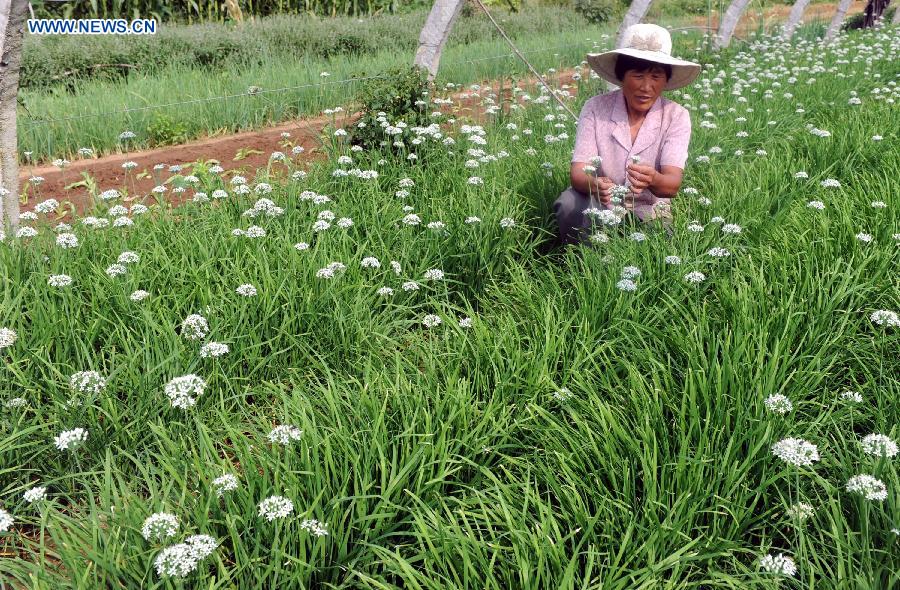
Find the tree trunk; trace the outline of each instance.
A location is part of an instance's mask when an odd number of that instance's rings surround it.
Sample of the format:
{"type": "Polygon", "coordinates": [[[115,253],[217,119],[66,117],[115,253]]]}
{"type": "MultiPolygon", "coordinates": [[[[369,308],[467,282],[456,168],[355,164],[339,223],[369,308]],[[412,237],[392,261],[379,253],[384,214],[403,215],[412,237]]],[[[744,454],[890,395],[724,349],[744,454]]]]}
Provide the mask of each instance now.
{"type": "Polygon", "coordinates": [[[900,0],[896,3],[898,4],[895,10],[892,20],[892,24],[895,25],[900,24],[900,0]]]}
{"type": "Polygon", "coordinates": [[[877,20],[882,17],[884,11],[889,0],[869,0],[864,11],[864,17],[863,28],[869,28],[874,27],[877,20]]]}
{"type": "Polygon", "coordinates": [[[825,34],[824,39],[827,42],[833,40],[839,31],[845,15],[852,1],[853,0],[840,0],[830,24],[825,34]]]}
{"type": "Polygon", "coordinates": [[[429,71],[428,80],[433,81],[437,73],[441,54],[453,25],[463,6],[465,0],[436,0],[419,36],[419,45],[414,58],[414,64],[429,71]]]}
{"type": "Polygon", "coordinates": [[[782,35],[782,39],[789,42],[804,13],[811,0],[796,0],[793,5],[788,19],[783,28],[782,35]]]}
{"type": "MultiPolygon", "coordinates": [[[[639,23],[643,19],[652,3],[652,0],[633,0],[630,5],[618,29],[615,48],[621,47],[624,40],[625,31],[631,26],[639,23]]],[[[607,82],[606,86],[608,90],[613,90],[618,87],[614,84],[607,82]]]]}
{"type": "Polygon", "coordinates": [[[714,48],[718,50],[728,46],[739,21],[747,6],[751,0],[732,0],[722,18],[714,43],[714,48]]]}
{"type": "Polygon", "coordinates": [[[28,0],[0,0],[0,31],[6,24],[0,51],[0,188],[4,189],[0,206],[0,226],[5,226],[13,230],[18,226],[19,218],[17,139],[17,126],[16,119],[18,82],[25,22],[28,14],[28,0]]]}
{"type": "Polygon", "coordinates": [[[633,0],[629,7],[617,32],[616,47],[620,47],[624,39],[624,32],[629,27],[640,22],[646,14],[653,0],[633,0]]]}

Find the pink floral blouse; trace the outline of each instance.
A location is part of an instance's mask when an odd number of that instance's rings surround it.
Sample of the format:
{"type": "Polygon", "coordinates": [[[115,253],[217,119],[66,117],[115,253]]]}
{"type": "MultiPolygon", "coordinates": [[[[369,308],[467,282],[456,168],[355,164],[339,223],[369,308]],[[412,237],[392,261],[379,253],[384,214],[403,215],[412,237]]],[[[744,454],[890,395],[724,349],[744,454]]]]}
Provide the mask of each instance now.
{"type": "MultiPolygon", "coordinates": [[[[590,98],[583,107],[578,120],[572,162],[590,163],[592,157],[600,156],[602,160],[600,175],[608,177],[617,184],[625,184],[625,168],[631,156],[638,155],[642,164],[655,166],[658,171],[661,166],[673,166],[683,169],[687,160],[691,129],[690,116],[688,110],[673,101],[660,97],[651,107],[632,144],[624,96],[620,89],[590,98]]],[[[634,199],[634,210],[642,220],[654,217],[654,205],[670,205],[671,199],[656,197],[648,188],[634,199]]]]}

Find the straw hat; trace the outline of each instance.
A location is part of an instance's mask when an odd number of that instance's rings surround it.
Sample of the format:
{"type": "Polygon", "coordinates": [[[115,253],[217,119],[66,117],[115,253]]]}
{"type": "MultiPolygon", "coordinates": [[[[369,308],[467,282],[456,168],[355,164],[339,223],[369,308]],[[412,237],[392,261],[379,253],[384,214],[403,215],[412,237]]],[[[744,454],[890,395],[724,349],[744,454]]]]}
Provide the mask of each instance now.
{"type": "Polygon", "coordinates": [[[621,46],[617,49],[597,54],[590,53],[586,56],[589,64],[595,72],[610,83],[621,86],[621,81],[616,78],[615,71],[616,61],[619,55],[626,55],[652,62],[670,65],[672,69],[672,75],[663,90],[670,90],[688,86],[699,74],[702,68],[699,64],[679,59],[671,56],[672,43],[670,33],[664,28],[654,24],[635,24],[625,30],[621,46]]]}

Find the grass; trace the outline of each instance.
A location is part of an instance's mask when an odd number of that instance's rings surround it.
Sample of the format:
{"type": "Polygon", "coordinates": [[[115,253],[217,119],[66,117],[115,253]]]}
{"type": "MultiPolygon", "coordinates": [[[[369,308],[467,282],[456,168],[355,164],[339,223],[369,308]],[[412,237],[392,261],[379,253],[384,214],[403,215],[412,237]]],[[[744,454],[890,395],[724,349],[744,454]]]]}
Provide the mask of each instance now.
{"type": "MultiPolygon", "coordinates": [[[[644,227],[645,241],[628,240],[630,229],[610,230],[611,242],[596,248],[552,249],[551,202],[567,186],[574,122],[554,128],[555,104],[535,104],[486,126],[486,154],[510,153],[471,170],[462,165],[470,144],[455,125],[456,148],[431,140],[417,147],[417,163],[382,153],[351,153],[358,168],[379,170],[375,180],[332,177],[339,153],[266,196],[285,209],[281,217],[246,219],[257,194],[170,209],[154,205],[130,227],[96,229],[77,224],[78,248],[59,249],[48,226],[29,241],[9,236],[1,246],[0,323],[19,335],[5,353],[4,406],[0,428],[0,500],[17,522],[1,539],[3,578],[25,587],[392,588],[770,588],[777,581],[757,570],[759,555],[782,552],[797,560],[797,577],[777,580],[783,588],[888,588],[897,584],[898,478],[894,461],[862,454],[860,437],[876,431],[898,439],[898,332],[871,323],[871,311],[899,309],[896,193],[900,126],[890,105],[870,92],[898,79],[896,35],[869,31],[848,35],[833,49],[759,47],[753,54],[760,74],[782,62],[803,66],[823,61],[814,84],[802,69],[795,84],[763,77],[740,103],[727,83],[670,97],[693,108],[694,132],[685,183],[713,201],[707,208],[685,190],[674,200],[675,234],[644,227]],[[214,536],[220,545],[184,583],[157,576],[153,563],[162,548],[197,532],[214,536]],[[209,319],[209,340],[229,343],[230,352],[217,360],[199,357],[200,342],[181,338],[179,325],[192,312],[209,319]],[[194,372],[209,384],[190,410],[172,408],[162,390],[169,379],[194,372]],[[770,446],[788,436],[818,444],[822,461],[795,469],[771,455],[770,446]],[[161,510],[177,515],[182,527],[169,542],[146,542],[139,531],[146,517],[161,510]],[[868,503],[843,488],[856,473],[872,473],[887,484],[888,500],[868,503]],[[294,515],[271,523],[258,516],[258,503],[273,494],[293,500],[294,515]],[[70,390],[69,376],[90,368],[108,379],[96,395],[70,390]],[[325,207],[354,221],[353,227],[313,233],[312,224],[325,207]],[[52,437],[77,426],[89,430],[85,444],[67,453],[55,449],[52,437]],[[275,424],[294,424],[303,434],[286,449],[265,439],[275,424]],[[104,270],[126,249],[141,255],[123,276],[110,278],[104,270]],[[764,399],[778,392],[792,400],[794,410],[783,416],[765,410],[764,399]],[[635,294],[614,287],[625,265],[640,267],[635,294]],[[227,472],[238,476],[239,488],[218,499],[211,481],[227,472]],[[784,515],[797,500],[811,504],[816,512],[802,524],[784,515]],[[35,484],[48,486],[48,499],[28,506],[21,494],[35,484]],[[300,528],[304,517],[326,522],[330,534],[318,538],[300,528]],[[334,279],[316,278],[317,271],[336,260],[348,267],[334,279]],[[67,289],[48,288],[47,277],[62,272],[75,279],[67,289]],[[264,239],[230,235],[253,224],[266,227],[264,239]],[[300,197],[305,189],[332,196],[320,206],[300,197]],[[404,205],[413,206],[423,224],[403,225],[404,205]],[[681,279],[691,269],[704,272],[708,280],[693,286],[681,279]],[[739,234],[724,234],[714,215],[743,227],[739,234]],[[416,182],[404,200],[393,196],[404,177],[416,182]],[[247,282],[260,294],[242,299],[234,289],[247,282]],[[422,279],[432,267],[445,271],[441,282],[422,279]],[[360,268],[364,256],[378,257],[380,269],[360,268]],[[859,405],[840,398],[849,389],[863,394],[859,405]],[[719,260],[705,254],[714,245],[732,254],[719,260]],[[808,133],[806,123],[833,133],[824,139],[808,133]],[[137,288],[152,294],[139,304],[128,297],[137,288]],[[543,136],[563,131],[569,139],[546,144],[543,136]],[[440,315],[440,326],[424,328],[425,314],[440,315]],[[685,228],[695,218],[706,227],[697,234],[685,228]],[[694,161],[717,145],[709,165],[694,161]],[[820,186],[825,178],[839,179],[840,189],[820,186]],[[663,262],[672,253],[683,258],[680,267],[663,262]],[[822,212],[806,206],[814,198],[827,204],[822,212]],[[870,64],[854,61],[856,55],[879,55],[870,64]],[[446,231],[424,226],[439,219],[446,231]],[[863,104],[847,104],[853,90],[863,104]]],[[[231,184],[198,164],[192,171],[206,194],[231,184]]],[[[574,109],[602,88],[585,74],[574,109]]],[[[708,75],[746,65],[742,57],[725,57],[708,75]]]]}

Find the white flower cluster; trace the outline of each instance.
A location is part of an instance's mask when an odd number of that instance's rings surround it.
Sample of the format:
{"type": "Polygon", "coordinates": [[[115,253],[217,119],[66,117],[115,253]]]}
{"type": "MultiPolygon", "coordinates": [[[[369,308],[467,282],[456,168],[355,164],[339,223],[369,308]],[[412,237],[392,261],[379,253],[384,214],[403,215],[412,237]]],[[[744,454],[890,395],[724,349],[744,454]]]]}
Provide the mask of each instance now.
{"type": "Polygon", "coordinates": [[[98,394],[106,387],[106,381],[97,371],[81,371],[71,375],[69,383],[71,389],[84,393],[91,393],[98,394]]]}
{"type": "Polygon", "coordinates": [[[218,546],[218,541],[209,535],[192,535],[183,542],[164,549],[157,557],[154,563],[158,575],[162,577],[172,577],[183,578],[196,570],[200,562],[213,553],[218,546]]]}
{"type": "Polygon", "coordinates": [[[891,458],[898,454],[898,447],[897,443],[887,436],[882,434],[874,433],[864,437],[861,442],[862,449],[864,453],[878,457],[891,458]]]}
{"type": "Polygon", "coordinates": [[[217,497],[221,497],[227,493],[236,490],[238,487],[238,480],[236,476],[232,474],[225,474],[213,480],[212,484],[216,491],[217,497]]]}
{"type": "Polygon", "coordinates": [[[773,394],[766,398],[764,403],[768,410],[778,414],[785,414],[789,412],[793,409],[793,405],[789,398],[782,394],[773,394]]]}
{"type": "Polygon", "coordinates": [[[772,445],[772,453],[782,460],[792,465],[799,466],[809,466],[820,459],[817,446],[803,439],[788,437],[772,445]]]}
{"type": "Polygon", "coordinates": [[[870,320],[874,323],[880,326],[891,327],[900,327],[900,318],[896,312],[888,310],[877,310],[870,315],[870,320]]]}
{"type": "Polygon", "coordinates": [[[877,501],[884,501],[887,497],[887,492],[886,485],[880,480],[870,475],[863,474],[853,476],[849,479],[846,485],[847,492],[858,493],[868,500],[877,501]]]}
{"type": "Polygon", "coordinates": [[[300,523],[300,528],[307,531],[315,536],[319,537],[328,535],[327,524],[326,524],[314,519],[305,519],[300,523]]]}
{"type": "Polygon", "coordinates": [[[196,404],[196,396],[202,395],[206,386],[206,382],[198,376],[193,374],[186,375],[174,378],[166,384],[164,391],[169,399],[172,406],[181,409],[188,409],[196,404]]]}
{"type": "Polygon", "coordinates": [[[791,577],[795,575],[797,570],[795,563],[792,558],[782,554],[774,555],[769,554],[761,558],[759,564],[760,568],[765,572],[783,576],[787,576],[791,577]]]}
{"type": "Polygon", "coordinates": [[[86,441],[88,433],[84,428],[76,428],[74,429],[62,432],[54,438],[54,445],[60,450],[73,450],[86,441]]]}
{"type": "Polygon", "coordinates": [[[14,523],[14,520],[11,514],[4,509],[0,508],[0,532],[8,532],[14,523]]]}
{"type": "Polygon", "coordinates": [[[292,441],[300,440],[302,436],[302,430],[292,425],[279,425],[272,429],[267,436],[269,441],[274,444],[280,444],[285,446],[289,445],[292,441]]]}
{"type": "Polygon", "coordinates": [[[692,271],[684,275],[684,280],[689,283],[698,284],[702,282],[706,279],[706,275],[699,271],[692,271]]]}
{"type": "Polygon", "coordinates": [[[42,486],[36,486],[26,490],[23,494],[23,499],[27,502],[31,504],[36,502],[45,500],[46,496],[47,488],[42,486]]]}
{"type": "Polygon", "coordinates": [[[204,344],[200,349],[199,354],[201,358],[218,358],[228,353],[230,349],[227,344],[213,341],[211,341],[204,344]]]}
{"type": "Polygon", "coordinates": [[[205,338],[209,331],[209,327],[206,318],[198,314],[191,314],[185,318],[181,325],[181,335],[188,340],[197,340],[205,338]]]}
{"type": "Polygon", "coordinates": [[[255,218],[259,216],[274,217],[280,216],[284,213],[284,209],[275,205],[273,201],[267,198],[261,198],[256,201],[251,209],[244,211],[243,215],[251,218],[255,218]]]}
{"type": "Polygon", "coordinates": [[[280,518],[284,518],[290,515],[294,509],[293,503],[288,499],[282,496],[273,495],[260,502],[259,507],[259,516],[270,522],[280,518]]]}
{"type": "Polygon", "coordinates": [[[257,295],[257,289],[251,284],[241,284],[236,289],[236,293],[244,297],[252,297],[257,295]]]}
{"type": "Polygon", "coordinates": [[[177,518],[174,514],[162,512],[152,514],[146,518],[141,529],[141,533],[145,540],[149,541],[154,540],[164,541],[175,536],[180,525],[177,518]]]}
{"type": "Polygon", "coordinates": [[[13,330],[5,327],[0,329],[0,349],[3,349],[11,347],[17,339],[17,333],[13,330]]]}
{"type": "Polygon", "coordinates": [[[54,287],[64,287],[72,285],[73,280],[71,276],[63,274],[59,275],[50,275],[48,278],[48,285],[54,287]]]}

